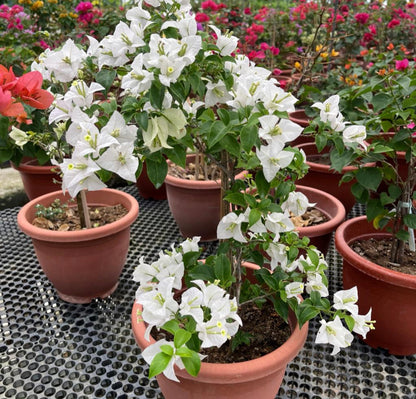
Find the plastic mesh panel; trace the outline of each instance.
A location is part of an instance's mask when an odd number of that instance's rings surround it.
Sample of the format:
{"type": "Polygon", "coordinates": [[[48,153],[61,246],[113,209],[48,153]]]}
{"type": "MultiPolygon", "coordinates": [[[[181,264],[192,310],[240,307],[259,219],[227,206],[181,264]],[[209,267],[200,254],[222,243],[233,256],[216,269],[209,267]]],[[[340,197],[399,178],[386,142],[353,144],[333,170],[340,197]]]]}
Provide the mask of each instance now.
{"type": "MultiPolygon", "coordinates": [[[[136,186],[123,189],[138,199],[140,206],[139,216],[131,229],[131,243],[128,258],[117,289],[110,297],[84,305],[69,304],[60,300],[38,264],[30,239],[18,230],[16,219],[19,208],[11,208],[0,212],[0,398],[28,399],[53,398],[79,399],[92,398],[120,399],[141,398],[163,398],[155,379],[148,379],[148,368],[141,356],[132,334],[130,324],[130,314],[137,286],[130,278],[142,255],[150,261],[156,258],[158,252],[181,240],[179,231],[171,215],[166,201],[145,200],[138,196],[136,186]]],[[[352,399],[370,398],[411,399],[416,398],[416,356],[401,357],[389,355],[386,351],[373,349],[355,339],[351,347],[332,358],[330,347],[313,344],[319,325],[312,320],[306,346],[289,366],[277,398],[319,399],[323,398],[352,399]]],[[[341,260],[332,243],[328,255],[330,288],[331,294],[342,287],[341,260]]],[[[206,255],[216,247],[214,243],[206,245],[206,255]]],[[[356,206],[350,216],[361,214],[363,210],[356,206]]]]}

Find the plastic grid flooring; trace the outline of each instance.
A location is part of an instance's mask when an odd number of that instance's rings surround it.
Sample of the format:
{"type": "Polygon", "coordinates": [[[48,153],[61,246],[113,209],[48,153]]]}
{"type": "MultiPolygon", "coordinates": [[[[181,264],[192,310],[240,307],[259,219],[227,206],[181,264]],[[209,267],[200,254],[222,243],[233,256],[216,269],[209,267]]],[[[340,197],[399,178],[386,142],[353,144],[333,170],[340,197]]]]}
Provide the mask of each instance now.
{"type": "MultiPolygon", "coordinates": [[[[11,208],[0,212],[0,398],[30,399],[51,398],[81,399],[92,398],[120,399],[141,398],[163,398],[155,379],[148,379],[148,369],[133,338],[130,326],[130,313],[137,285],[130,278],[142,255],[148,260],[154,259],[159,251],[182,239],[165,201],[145,200],[138,196],[136,186],[123,189],[138,198],[140,206],[139,217],[132,226],[129,255],[117,289],[111,297],[84,305],[67,304],[58,298],[53,288],[40,269],[30,241],[17,227],[16,218],[19,208],[11,208]]],[[[416,399],[416,356],[393,356],[382,350],[376,350],[357,340],[348,348],[333,358],[329,347],[313,344],[319,324],[312,320],[306,346],[289,365],[277,398],[321,399],[326,398],[354,399],[369,398],[416,399]]],[[[332,293],[342,287],[341,260],[332,243],[328,254],[330,289],[332,293]]],[[[361,213],[357,205],[349,216],[355,216],[361,213]]],[[[215,247],[215,243],[207,245],[206,254],[215,247]]]]}

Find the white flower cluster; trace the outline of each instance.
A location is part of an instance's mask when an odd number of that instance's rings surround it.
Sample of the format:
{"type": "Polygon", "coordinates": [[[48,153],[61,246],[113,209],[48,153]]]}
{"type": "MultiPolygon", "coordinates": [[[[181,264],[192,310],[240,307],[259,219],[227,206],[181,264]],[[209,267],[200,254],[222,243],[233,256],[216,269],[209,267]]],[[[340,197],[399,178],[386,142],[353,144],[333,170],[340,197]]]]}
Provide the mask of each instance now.
{"type": "MultiPolygon", "coordinates": [[[[151,264],[146,264],[142,258],[134,273],[133,280],[141,284],[136,293],[136,301],[143,306],[142,318],[148,325],[145,336],[147,340],[153,327],[160,328],[168,321],[189,316],[193,318],[196,324],[196,330],[201,341],[201,348],[206,348],[214,346],[219,347],[236,333],[242,322],[237,313],[237,304],[235,299],[230,299],[230,295],[226,291],[215,284],[207,284],[201,280],[191,281],[195,285],[183,291],[179,291],[182,287],[182,280],[184,273],[183,254],[190,252],[195,252],[199,251],[198,247],[199,237],[183,241],[178,250],[172,246],[171,251],[159,252],[159,259],[151,264]]],[[[164,340],[151,345],[143,351],[143,356],[150,365],[155,355],[160,352],[160,346],[164,344],[173,345],[164,340]]],[[[175,363],[182,369],[183,364],[179,356],[173,356],[171,363],[163,372],[167,377],[177,381],[173,368],[175,363]]]]}
{"type": "Polygon", "coordinates": [[[368,147],[365,143],[366,135],[366,128],[362,125],[354,125],[346,127],[349,122],[345,122],[342,114],[339,109],[339,103],[340,99],[339,95],[333,95],[323,102],[324,103],[318,102],[311,106],[320,109],[320,118],[322,122],[328,122],[333,130],[337,132],[342,132],[342,138],[345,145],[356,143],[360,145],[365,149],[368,147]]]}

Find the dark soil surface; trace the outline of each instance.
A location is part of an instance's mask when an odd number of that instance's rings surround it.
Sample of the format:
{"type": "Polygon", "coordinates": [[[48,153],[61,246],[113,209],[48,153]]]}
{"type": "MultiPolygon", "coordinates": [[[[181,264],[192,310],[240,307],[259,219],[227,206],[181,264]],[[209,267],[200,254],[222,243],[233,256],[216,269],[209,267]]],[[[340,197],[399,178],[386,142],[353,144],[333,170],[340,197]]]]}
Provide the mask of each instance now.
{"type": "Polygon", "coordinates": [[[406,244],[403,258],[401,264],[394,264],[390,263],[390,258],[392,239],[387,239],[378,240],[372,238],[367,240],[357,240],[351,244],[351,248],[359,255],[376,264],[387,268],[396,271],[412,275],[416,275],[416,256],[414,252],[410,251],[407,242],[406,244]]]}
{"type": "Polygon", "coordinates": [[[169,165],[169,174],[175,177],[188,180],[220,180],[220,170],[216,167],[212,165],[206,165],[202,166],[200,165],[198,174],[196,174],[196,167],[195,163],[188,163],[185,169],[175,164],[169,165]]]}
{"type": "Polygon", "coordinates": [[[303,215],[297,216],[293,216],[291,217],[292,221],[296,227],[305,227],[318,225],[320,224],[328,221],[328,217],[323,213],[319,210],[315,208],[308,208],[308,209],[303,215]]]}
{"type": "MultiPolygon", "coordinates": [[[[78,215],[78,211],[76,207],[68,207],[60,216],[59,214],[55,220],[50,220],[43,217],[38,217],[33,220],[32,224],[40,228],[57,231],[70,231],[81,230],[80,220],[78,215]]],[[[128,210],[120,204],[114,206],[100,207],[93,207],[89,208],[89,211],[92,227],[99,227],[111,223],[120,219],[128,213],[128,210]]]]}
{"type": "MultiPolygon", "coordinates": [[[[243,325],[239,329],[246,332],[251,335],[251,346],[241,345],[232,352],[230,348],[230,341],[228,341],[219,348],[214,347],[202,350],[201,353],[207,356],[203,361],[210,363],[230,363],[241,362],[255,359],[265,355],[275,350],[287,341],[291,334],[290,326],[276,313],[272,304],[268,302],[260,309],[253,304],[245,304],[238,313],[242,320],[243,325]]],[[[157,340],[162,338],[173,339],[163,331],[158,332],[153,329],[152,336],[157,340]]]]}

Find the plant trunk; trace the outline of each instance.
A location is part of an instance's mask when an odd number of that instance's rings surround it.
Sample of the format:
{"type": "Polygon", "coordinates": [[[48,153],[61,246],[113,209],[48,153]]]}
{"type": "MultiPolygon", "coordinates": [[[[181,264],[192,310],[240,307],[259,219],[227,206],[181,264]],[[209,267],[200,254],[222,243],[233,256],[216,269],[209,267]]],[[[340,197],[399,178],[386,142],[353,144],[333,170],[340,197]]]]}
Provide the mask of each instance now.
{"type": "Polygon", "coordinates": [[[86,194],[85,190],[81,190],[76,196],[77,200],[78,213],[79,213],[81,228],[91,228],[91,224],[88,207],[86,198],[86,194]]]}

